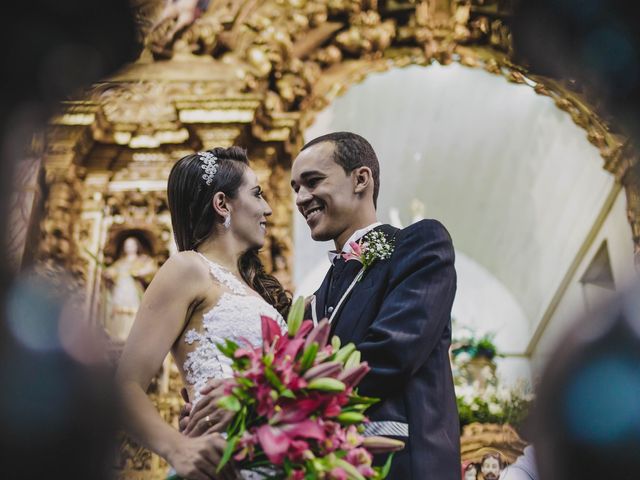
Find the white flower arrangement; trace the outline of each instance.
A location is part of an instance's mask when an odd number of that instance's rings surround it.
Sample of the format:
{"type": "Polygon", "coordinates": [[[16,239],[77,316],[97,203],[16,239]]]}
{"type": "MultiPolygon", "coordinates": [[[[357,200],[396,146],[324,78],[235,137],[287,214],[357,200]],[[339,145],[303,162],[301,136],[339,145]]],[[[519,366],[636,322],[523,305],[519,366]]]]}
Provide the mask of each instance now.
{"type": "Polygon", "coordinates": [[[497,378],[483,388],[479,388],[479,383],[468,384],[461,382],[456,378],[455,390],[461,425],[477,422],[484,423],[508,423],[513,425],[521,422],[526,416],[533,398],[530,385],[523,380],[511,388],[499,384],[497,378]]]}
{"type": "Polygon", "coordinates": [[[350,242],[351,252],[342,253],[343,258],[347,261],[354,260],[362,264],[362,270],[358,276],[357,280],[361,279],[365,271],[377,261],[389,259],[394,251],[394,244],[388,240],[385,234],[380,231],[373,230],[366,235],[358,242],[350,242]]]}
{"type": "Polygon", "coordinates": [[[494,335],[488,332],[480,336],[467,327],[456,328],[454,323],[455,338],[451,348],[452,369],[454,374],[454,384],[461,425],[465,425],[472,422],[489,423],[501,423],[517,424],[522,421],[527,414],[533,398],[531,387],[526,381],[522,380],[510,388],[501,383],[496,373],[495,357],[500,356],[492,340],[494,335]]]}

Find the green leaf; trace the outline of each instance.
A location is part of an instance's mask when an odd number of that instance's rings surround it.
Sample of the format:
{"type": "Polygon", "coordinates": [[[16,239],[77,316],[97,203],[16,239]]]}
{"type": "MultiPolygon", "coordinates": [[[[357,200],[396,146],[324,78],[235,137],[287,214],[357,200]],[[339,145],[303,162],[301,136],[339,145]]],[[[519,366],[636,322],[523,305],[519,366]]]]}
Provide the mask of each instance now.
{"type": "Polygon", "coordinates": [[[341,413],[336,417],[337,421],[343,424],[349,424],[362,423],[365,418],[363,414],[358,412],[351,412],[347,411],[341,413]]]}
{"type": "Polygon", "coordinates": [[[345,369],[355,367],[359,365],[361,361],[361,354],[357,349],[350,354],[345,363],[345,369]]]}
{"type": "Polygon", "coordinates": [[[237,397],[240,400],[248,403],[252,402],[252,401],[254,397],[249,394],[251,393],[249,393],[240,387],[234,387],[232,390],[233,395],[237,397]]]}
{"type": "Polygon", "coordinates": [[[289,311],[288,318],[287,316],[288,332],[289,336],[292,337],[297,333],[303,321],[305,304],[304,297],[300,296],[293,303],[289,311]]]}
{"type": "Polygon", "coordinates": [[[220,351],[227,357],[233,359],[236,351],[240,347],[236,343],[226,338],[224,343],[216,343],[216,345],[220,351]]]}
{"type": "Polygon", "coordinates": [[[285,388],[277,375],[273,371],[270,367],[265,367],[264,372],[265,377],[273,387],[277,389],[278,393],[282,392],[285,388]]]}
{"type": "Polygon", "coordinates": [[[364,476],[358,472],[355,466],[349,463],[344,460],[338,458],[335,462],[336,466],[342,468],[346,473],[348,479],[353,480],[366,480],[364,476]]]}
{"type": "Polygon", "coordinates": [[[291,399],[295,399],[296,398],[294,392],[289,389],[284,389],[280,394],[280,396],[291,399]]]}
{"type": "Polygon", "coordinates": [[[352,393],[349,397],[348,401],[348,405],[354,405],[361,404],[370,406],[379,403],[380,399],[373,397],[369,397],[361,396],[356,393],[352,393]]]}
{"type": "Polygon", "coordinates": [[[255,386],[254,382],[251,380],[247,378],[243,377],[238,377],[235,379],[237,383],[246,388],[251,388],[255,386]]]}
{"type": "Polygon", "coordinates": [[[338,380],[333,378],[324,377],[314,379],[308,384],[307,388],[311,390],[317,390],[331,392],[340,392],[344,391],[346,387],[344,383],[338,380]]]}
{"type": "Polygon", "coordinates": [[[270,367],[273,363],[274,359],[274,357],[273,353],[270,353],[263,356],[263,363],[266,367],[270,367]]]}
{"type": "Polygon", "coordinates": [[[248,358],[242,357],[244,358],[240,358],[234,359],[234,360],[232,364],[235,371],[237,371],[241,372],[246,370],[251,366],[251,362],[248,358]]]}
{"type": "Polygon", "coordinates": [[[343,407],[342,412],[358,412],[362,413],[368,409],[370,405],[366,404],[353,404],[346,407],[343,407]]]}
{"type": "Polygon", "coordinates": [[[303,353],[300,363],[300,367],[302,372],[304,372],[311,367],[316,357],[319,347],[318,343],[314,342],[306,348],[303,353]]]}
{"type": "Polygon", "coordinates": [[[233,395],[226,395],[217,400],[217,405],[221,408],[234,412],[238,412],[241,408],[240,401],[233,395]]]}
{"type": "Polygon", "coordinates": [[[335,355],[334,360],[344,363],[347,359],[356,349],[355,344],[353,343],[349,343],[344,346],[338,350],[335,355]]]}
{"type": "Polygon", "coordinates": [[[234,416],[232,421],[227,429],[227,437],[230,438],[233,436],[241,436],[246,429],[246,424],[247,409],[244,405],[239,412],[234,416]]]}
{"type": "Polygon", "coordinates": [[[220,473],[231,457],[235,450],[236,445],[238,441],[238,437],[232,437],[227,439],[227,444],[223,455],[219,465],[216,470],[217,473],[220,473]]]}
{"type": "Polygon", "coordinates": [[[292,463],[289,459],[285,457],[283,463],[284,470],[287,475],[291,474],[292,471],[294,467],[292,463]]]}
{"type": "Polygon", "coordinates": [[[390,453],[385,463],[380,472],[380,479],[383,479],[387,477],[389,473],[394,455],[394,453],[390,453]]]}

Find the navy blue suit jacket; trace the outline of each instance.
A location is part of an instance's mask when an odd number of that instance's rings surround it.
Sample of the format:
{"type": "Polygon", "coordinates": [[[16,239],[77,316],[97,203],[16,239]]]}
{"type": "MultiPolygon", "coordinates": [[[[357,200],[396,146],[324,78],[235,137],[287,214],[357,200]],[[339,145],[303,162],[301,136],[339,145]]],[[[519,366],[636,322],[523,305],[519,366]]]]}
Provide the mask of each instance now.
{"type": "MultiPolygon", "coordinates": [[[[396,243],[391,259],[376,261],[343,301],[332,322],[332,331],[345,343],[354,342],[372,369],[359,386],[360,394],[379,397],[381,401],[366,412],[373,421],[395,425],[408,424],[409,438],[402,438],[406,443],[405,449],[395,455],[389,478],[401,480],[460,480],[459,422],[448,352],[451,340],[451,310],[456,288],[456,275],[454,267],[454,251],[450,236],[442,224],[434,220],[422,220],[402,230],[386,225],[376,227],[396,243]]],[[[318,319],[328,316],[360,270],[362,264],[352,260],[330,269],[316,295],[315,312],[318,319]]]]}

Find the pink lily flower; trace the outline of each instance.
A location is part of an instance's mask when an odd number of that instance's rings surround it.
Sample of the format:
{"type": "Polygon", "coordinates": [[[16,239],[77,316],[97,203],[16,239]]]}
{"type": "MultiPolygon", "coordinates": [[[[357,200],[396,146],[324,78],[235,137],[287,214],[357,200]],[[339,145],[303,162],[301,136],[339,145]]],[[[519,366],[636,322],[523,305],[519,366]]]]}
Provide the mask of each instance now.
{"type": "Polygon", "coordinates": [[[347,387],[352,387],[358,384],[370,370],[367,362],[363,362],[359,365],[343,371],[340,375],[338,375],[337,379],[344,382],[347,387]]]}
{"type": "Polygon", "coordinates": [[[303,440],[292,440],[289,449],[289,455],[291,459],[295,462],[304,461],[305,457],[309,451],[309,443],[303,440]]]}
{"type": "Polygon", "coordinates": [[[350,242],[349,244],[352,250],[351,252],[347,253],[342,253],[342,257],[347,261],[354,260],[358,261],[363,264],[362,254],[363,254],[362,244],[355,242],[350,242]]]}
{"type": "Polygon", "coordinates": [[[329,337],[330,331],[330,324],[327,318],[321,320],[315,328],[311,332],[306,339],[304,347],[306,348],[315,342],[318,343],[320,349],[326,346],[329,337]]]}
{"type": "Polygon", "coordinates": [[[287,424],[292,423],[297,423],[307,418],[319,408],[322,402],[319,398],[303,398],[283,408],[272,416],[272,422],[276,424],[285,423],[287,424]]]}
{"type": "Polygon", "coordinates": [[[276,465],[281,465],[286,455],[293,440],[304,438],[310,439],[321,440],[324,438],[324,432],[317,422],[308,419],[297,423],[280,426],[264,425],[258,427],[256,434],[261,445],[270,461],[276,465]]]}
{"type": "Polygon", "coordinates": [[[305,476],[305,472],[301,470],[293,470],[287,480],[304,480],[305,476]]]}
{"type": "Polygon", "coordinates": [[[329,473],[328,479],[333,480],[347,480],[347,474],[344,469],[343,469],[339,467],[334,467],[329,473]]]}
{"type": "Polygon", "coordinates": [[[267,316],[261,316],[262,337],[265,344],[265,348],[272,344],[275,339],[282,336],[282,332],[279,325],[275,320],[267,316]]]}
{"type": "Polygon", "coordinates": [[[295,334],[294,338],[296,339],[305,337],[309,331],[313,330],[314,326],[313,325],[313,321],[311,320],[304,320],[301,325],[297,333],[295,334]]]}
{"type": "Polygon", "coordinates": [[[355,466],[359,473],[365,476],[371,476],[375,474],[375,473],[371,467],[372,459],[371,455],[366,449],[362,448],[354,448],[347,453],[345,460],[354,466],[355,466]]]}
{"type": "Polygon", "coordinates": [[[343,428],[336,422],[331,421],[327,421],[323,423],[326,437],[322,443],[323,446],[327,452],[331,452],[336,450],[340,448],[345,443],[346,439],[346,434],[343,428]]]}

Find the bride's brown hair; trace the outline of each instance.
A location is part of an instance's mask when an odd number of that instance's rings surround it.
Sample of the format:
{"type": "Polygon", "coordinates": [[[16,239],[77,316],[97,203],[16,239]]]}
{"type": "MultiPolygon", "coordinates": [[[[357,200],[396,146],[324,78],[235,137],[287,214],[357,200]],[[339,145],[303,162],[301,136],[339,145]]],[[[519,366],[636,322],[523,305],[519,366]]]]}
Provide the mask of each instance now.
{"type": "MultiPolygon", "coordinates": [[[[203,162],[198,154],[187,155],[178,161],[173,167],[169,176],[167,190],[168,200],[175,240],[179,251],[194,250],[213,233],[216,222],[221,223],[225,220],[214,211],[212,203],[213,195],[217,192],[222,192],[229,198],[235,198],[242,183],[245,169],[249,167],[249,161],[245,149],[235,146],[228,148],[217,147],[209,150],[217,159],[217,170],[209,186],[204,178],[203,162]]],[[[285,317],[291,304],[291,298],[277,279],[266,272],[258,255],[258,249],[250,249],[241,256],[238,262],[239,271],[245,281],[269,303],[275,307],[285,317]]]]}

